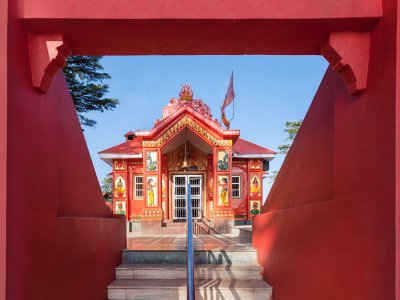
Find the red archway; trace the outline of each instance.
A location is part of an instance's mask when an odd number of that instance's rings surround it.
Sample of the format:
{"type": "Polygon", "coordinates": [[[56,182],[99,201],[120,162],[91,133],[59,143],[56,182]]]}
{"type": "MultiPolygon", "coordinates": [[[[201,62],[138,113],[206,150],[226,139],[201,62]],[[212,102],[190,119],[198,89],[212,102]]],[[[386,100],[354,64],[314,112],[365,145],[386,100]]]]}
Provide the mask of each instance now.
{"type": "Polygon", "coordinates": [[[305,124],[290,154],[262,215],[256,220],[255,243],[259,250],[260,262],[267,267],[265,276],[275,288],[275,299],[394,299],[399,293],[396,241],[398,237],[398,135],[398,65],[397,32],[398,0],[336,0],[278,1],[198,1],[119,1],[3,0],[0,5],[0,140],[0,192],[0,281],[3,299],[100,299],[105,297],[105,286],[113,278],[113,267],[118,261],[125,242],[122,234],[115,236],[116,229],[123,226],[122,220],[112,218],[101,202],[100,194],[85,142],[60,69],[69,54],[135,55],[164,54],[322,54],[331,64],[306,119],[305,124]],[[309,156],[300,170],[290,166],[306,149],[309,156]],[[284,190],[285,182],[297,182],[284,190]],[[102,235],[89,234],[100,230],[102,235]]]}

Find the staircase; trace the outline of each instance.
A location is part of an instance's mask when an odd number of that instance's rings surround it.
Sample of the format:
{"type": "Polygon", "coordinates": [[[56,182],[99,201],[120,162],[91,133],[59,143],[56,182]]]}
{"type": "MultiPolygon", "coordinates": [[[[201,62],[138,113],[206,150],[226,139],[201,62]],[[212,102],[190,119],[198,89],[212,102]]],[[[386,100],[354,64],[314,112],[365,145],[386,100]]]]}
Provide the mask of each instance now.
{"type": "MultiPolygon", "coordinates": [[[[135,299],[155,299],[159,300],[170,299],[186,299],[186,250],[122,250],[123,263],[116,268],[116,279],[108,287],[108,299],[112,300],[135,299]]],[[[262,280],[261,274],[262,270],[260,266],[256,264],[256,252],[251,249],[234,249],[230,250],[195,250],[194,254],[195,262],[195,289],[196,299],[236,299],[272,299],[272,288],[262,280]]]]}
{"type": "MultiPolygon", "coordinates": [[[[185,234],[186,232],[186,222],[181,222],[165,221],[162,225],[160,233],[163,234],[185,234]]],[[[203,235],[216,233],[214,229],[214,222],[211,221],[204,218],[197,220],[194,221],[194,233],[197,235],[203,235]]]]}
{"type": "Polygon", "coordinates": [[[160,233],[163,234],[185,234],[186,232],[186,222],[181,222],[165,221],[162,225],[160,233]]]}

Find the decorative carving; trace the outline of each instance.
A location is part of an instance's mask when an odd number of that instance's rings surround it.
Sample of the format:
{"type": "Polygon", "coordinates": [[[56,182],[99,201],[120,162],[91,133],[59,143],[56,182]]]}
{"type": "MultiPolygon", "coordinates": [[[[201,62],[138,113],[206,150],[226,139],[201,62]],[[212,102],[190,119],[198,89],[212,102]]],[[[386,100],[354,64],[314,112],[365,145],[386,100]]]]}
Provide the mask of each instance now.
{"type": "Polygon", "coordinates": [[[29,52],[33,86],[43,93],[47,92],[52,80],[56,73],[66,65],[66,59],[71,55],[71,51],[64,41],[62,34],[30,34],[28,37],[29,52]]]}
{"type": "Polygon", "coordinates": [[[231,209],[224,210],[218,209],[219,210],[214,209],[210,214],[212,218],[221,219],[231,217],[235,214],[234,213],[231,209]]]}
{"type": "Polygon", "coordinates": [[[162,209],[158,208],[153,209],[149,208],[145,208],[142,210],[142,214],[141,219],[144,220],[158,220],[163,218],[163,213],[162,209]]]}
{"type": "Polygon", "coordinates": [[[142,163],[139,165],[131,165],[133,166],[129,165],[128,168],[128,172],[131,173],[143,173],[143,165],[142,163]]]}
{"type": "Polygon", "coordinates": [[[169,104],[164,107],[162,113],[162,119],[166,118],[185,105],[191,108],[195,111],[199,113],[209,121],[219,123],[212,119],[212,115],[211,110],[208,105],[204,103],[201,99],[193,99],[193,93],[189,85],[184,84],[180,93],[180,98],[175,98],[171,99],[169,104]]]}
{"type": "Polygon", "coordinates": [[[330,64],[334,71],[339,74],[346,85],[349,95],[355,95],[361,93],[366,88],[368,72],[370,45],[370,32],[334,32],[329,34],[329,38],[321,45],[321,53],[330,64]]]}
{"type": "Polygon", "coordinates": [[[126,164],[124,160],[114,160],[114,170],[125,170],[126,168],[126,164]]]}
{"type": "Polygon", "coordinates": [[[213,182],[214,180],[213,175],[211,172],[208,176],[208,198],[211,199],[213,198],[213,194],[214,188],[213,182]]]}
{"type": "Polygon", "coordinates": [[[262,161],[258,159],[251,159],[249,162],[249,169],[261,169],[262,167],[262,161]]]}
{"type": "MultiPolygon", "coordinates": [[[[198,170],[202,171],[207,169],[207,155],[198,149],[188,142],[187,145],[187,155],[189,166],[196,166],[198,170]]],[[[183,144],[173,151],[167,154],[168,156],[168,169],[171,171],[175,171],[180,169],[184,158],[184,144],[183,144]]]]}
{"type": "Polygon", "coordinates": [[[239,168],[243,170],[247,170],[247,161],[232,161],[233,168],[234,167],[235,167],[239,168]]]}
{"type": "Polygon", "coordinates": [[[193,93],[189,84],[187,83],[186,83],[182,85],[182,88],[179,94],[180,98],[180,100],[185,101],[192,101],[193,99],[193,93]]]}
{"type": "MultiPolygon", "coordinates": [[[[164,173],[162,176],[162,191],[161,189],[162,194],[162,198],[165,199],[166,199],[167,195],[167,183],[166,185],[167,179],[167,177],[164,173]]],[[[164,211],[166,210],[164,209],[163,209],[164,211]]]]}
{"type": "Polygon", "coordinates": [[[174,134],[184,127],[187,126],[207,140],[209,141],[209,143],[215,146],[225,147],[225,146],[229,147],[232,146],[232,140],[222,140],[215,137],[207,130],[200,125],[191,118],[189,116],[185,115],[173,125],[166,131],[162,133],[160,137],[154,141],[143,141],[142,143],[143,147],[159,147],[166,143],[174,134]]]}

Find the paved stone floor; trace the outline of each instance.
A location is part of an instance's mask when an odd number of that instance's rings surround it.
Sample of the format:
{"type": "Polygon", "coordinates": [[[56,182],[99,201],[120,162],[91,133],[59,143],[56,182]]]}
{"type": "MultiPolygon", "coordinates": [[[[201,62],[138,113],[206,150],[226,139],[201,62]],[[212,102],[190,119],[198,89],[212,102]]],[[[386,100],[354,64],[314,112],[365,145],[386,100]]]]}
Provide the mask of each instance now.
{"type": "MultiPolygon", "coordinates": [[[[186,234],[151,234],[129,233],[127,239],[127,249],[134,250],[185,250],[186,244],[186,234]]],[[[236,234],[213,234],[215,235],[194,236],[194,244],[195,250],[237,250],[252,249],[251,244],[236,234]]]]}

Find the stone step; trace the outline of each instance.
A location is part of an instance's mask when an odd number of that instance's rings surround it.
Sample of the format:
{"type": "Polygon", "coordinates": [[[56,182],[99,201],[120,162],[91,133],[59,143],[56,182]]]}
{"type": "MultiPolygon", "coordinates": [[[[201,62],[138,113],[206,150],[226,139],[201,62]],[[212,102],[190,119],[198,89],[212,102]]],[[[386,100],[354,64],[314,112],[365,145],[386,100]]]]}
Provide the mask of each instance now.
{"type": "Polygon", "coordinates": [[[242,243],[252,243],[252,226],[250,225],[243,225],[241,226],[234,226],[232,229],[232,234],[236,234],[239,238],[239,241],[242,243]]]}
{"type": "MultiPolygon", "coordinates": [[[[122,264],[116,268],[116,279],[152,279],[156,278],[169,279],[186,279],[186,265],[181,264],[177,265],[163,264],[122,264]]],[[[231,265],[216,264],[212,265],[195,265],[195,279],[204,280],[219,279],[228,280],[226,279],[247,280],[262,280],[261,274],[262,268],[256,264],[247,264],[231,265]]]]}
{"type": "MultiPolygon", "coordinates": [[[[186,264],[186,250],[122,250],[122,263],[127,264],[186,264]]],[[[251,249],[246,250],[241,248],[240,250],[194,250],[194,256],[195,264],[199,265],[202,264],[224,264],[228,265],[237,264],[254,264],[257,260],[257,254],[255,250],[251,249]]]]}
{"type": "MultiPolygon", "coordinates": [[[[127,300],[125,299],[147,300],[158,299],[156,300],[187,299],[186,288],[186,280],[182,279],[139,279],[135,280],[123,279],[117,279],[108,286],[108,300],[127,300]]],[[[248,300],[259,299],[272,299],[272,288],[268,284],[261,280],[195,280],[195,293],[196,299],[220,299],[231,300],[244,299],[248,300]]]]}
{"type": "Polygon", "coordinates": [[[176,227],[161,227],[160,230],[160,234],[186,234],[186,228],[176,227]]]}
{"type": "Polygon", "coordinates": [[[165,222],[163,225],[166,227],[173,227],[186,228],[186,222],[165,222]]]}

